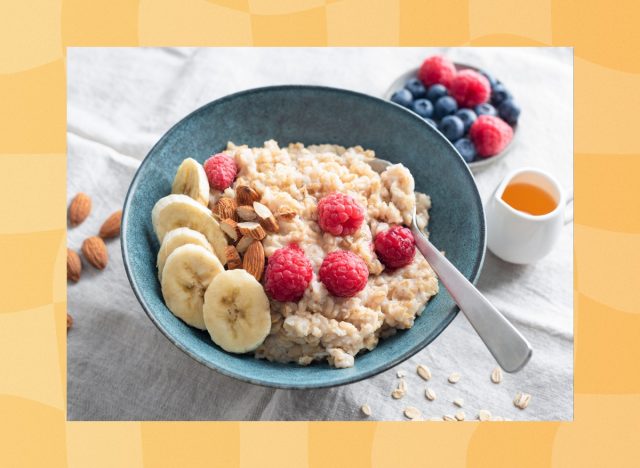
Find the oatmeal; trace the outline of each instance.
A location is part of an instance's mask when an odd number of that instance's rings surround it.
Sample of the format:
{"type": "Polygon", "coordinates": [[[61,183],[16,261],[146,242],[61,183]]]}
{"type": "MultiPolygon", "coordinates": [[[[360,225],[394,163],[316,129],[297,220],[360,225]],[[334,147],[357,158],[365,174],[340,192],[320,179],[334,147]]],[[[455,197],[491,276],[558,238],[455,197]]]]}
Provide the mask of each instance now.
{"type": "Polygon", "coordinates": [[[398,329],[410,328],[428,300],[439,291],[435,273],[417,250],[411,264],[390,271],[380,260],[372,247],[376,235],[394,225],[410,225],[414,206],[417,212],[418,225],[422,230],[427,226],[430,198],[424,194],[414,193],[414,181],[409,171],[401,164],[393,165],[379,175],[366,162],[374,158],[374,152],[357,147],[346,149],[340,146],[291,144],[286,148],[280,148],[275,141],[269,141],[261,148],[251,148],[230,143],[225,153],[234,159],[239,169],[235,183],[223,192],[214,191],[213,204],[221,195],[235,197],[234,187],[250,186],[262,195],[261,200],[274,214],[288,213],[279,218],[279,230],[266,236],[262,241],[267,260],[279,249],[295,244],[301,248],[311,264],[313,275],[301,299],[296,302],[282,302],[270,299],[271,331],[255,352],[256,357],[281,362],[295,362],[302,365],[326,359],[332,365],[339,368],[354,366],[354,357],[361,351],[374,349],[380,339],[393,334],[398,329]],[[364,261],[369,274],[365,287],[352,297],[337,297],[329,292],[318,276],[320,267],[328,254],[338,250],[350,251],[364,261]],[[364,221],[354,233],[340,237],[322,231],[318,225],[318,201],[334,192],[350,195],[364,210],[364,221]]]}

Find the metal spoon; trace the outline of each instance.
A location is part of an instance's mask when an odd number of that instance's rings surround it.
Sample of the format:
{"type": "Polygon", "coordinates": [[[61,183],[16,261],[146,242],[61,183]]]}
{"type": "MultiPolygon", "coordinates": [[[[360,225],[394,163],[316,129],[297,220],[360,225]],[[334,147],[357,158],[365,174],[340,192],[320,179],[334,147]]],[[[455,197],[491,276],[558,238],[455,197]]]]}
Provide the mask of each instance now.
{"type": "MultiPolygon", "coordinates": [[[[508,372],[516,372],[523,368],[532,356],[532,349],[529,343],[522,335],[475,287],[425,236],[417,226],[416,213],[414,207],[412,223],[410,228],[415,239],[416,246],[431,266],[454,300],[464,314],[501,367],[508,372]]],[[[382,173],[392,163],[381,159],[374,159],[368,162],[375,172],[382,173]]]]}

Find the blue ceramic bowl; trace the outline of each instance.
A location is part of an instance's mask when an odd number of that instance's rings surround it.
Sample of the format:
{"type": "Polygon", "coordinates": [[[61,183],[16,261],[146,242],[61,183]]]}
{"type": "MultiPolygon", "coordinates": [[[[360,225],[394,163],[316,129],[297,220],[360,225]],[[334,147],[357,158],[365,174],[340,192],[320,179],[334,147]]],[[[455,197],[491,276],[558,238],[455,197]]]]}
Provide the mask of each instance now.
{"type": "Polygon", "coordinates": [[[311,86],[278,86],[248,90],[216,100],[198,109],[180,121],[164,135],[145,158],[132,181],[125,203],[122,224],[122,251],[126,270],[134,292],[151,320],[171,342],[199,362],[223,374],[251,383],[282,388],[319,388],[351,383],[377,374],[402,362],[432,342],[456,316],[458,310],[444,287],[427,305],[413,327],[380,342],[377,348],[358,357],[353,368],[333,369],[325,363],[307,366],[273,363],[246,355],[229,354],[214,344],[207,333],[190,327],[173,315],[165,306],[157,277],[156,260],[159,245],[151,225],[151,211],[156,201],[170,193],[173,178],[179,165],[186,156],[202,162],[212,154],[224,149],[228,141],[257,146],[272,138],[284,145],[294,141],[309,144],[332,143],[347,146],[359,145],[374,150],[378,157],[407,165],[415,179],[416,189],[431,196],[433,204],[429,226],[431,240],[470,280],[475,281],[479,273],[485,252],[485,223],[482,205],[474,180],[466,164],[447,140],[415,114],[397,105],[374,97],[345,90],[311,86]]]}

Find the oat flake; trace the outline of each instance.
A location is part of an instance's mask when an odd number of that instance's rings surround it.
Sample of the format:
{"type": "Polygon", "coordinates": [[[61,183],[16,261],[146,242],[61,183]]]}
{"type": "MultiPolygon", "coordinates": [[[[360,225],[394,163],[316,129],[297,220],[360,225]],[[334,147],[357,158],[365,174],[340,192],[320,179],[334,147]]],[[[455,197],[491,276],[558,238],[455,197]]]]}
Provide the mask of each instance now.
{"type": "Polygon", "coordinates": [[[417,408],[410,406],[405,408],[404,413],[405,417],[412,420],[416,419],[421,417],[421,412],[417,408]]]}
{"type": "Polygon", "coordinates": [[[462,408],[464,404],[464,400],[461,398],[455,398],[457,399],[453,400],[453,404],[461,408],[462,408]]]}
{"type": "Polygon", "coordinates": [[[418,375],[423,379],[426,381],[430,380],[432,375],[431,376],[431,372],[427,366],[423,365],[418,365],[416,370],[418,375]]]}
{"type": "Polygon", "coordinates": [[[455,419],[459,421],[464,421],[465,419],[465,415],[464,411],[457,411],[455,415],[455,419]]]}
{"type": "Polygon", "coordinates": [[[360,409],[363,414],[368,417],[371,416],[372,412],[370,406],[367,404],[363,404],[360,409]]]}
{"type": "Polygon", "coordinates": [[[498,367],[497,367],[492,371],[491,376],[491,381],[495,384],[499,384],[502,380],[502,370],[498,367]]]}
{"type": "Polygon", "coordinates": [[[460,380],[461,376],[459,373],[455,372],[448,377],[449,384],[450,383],[454,384],[456,383],[460,380]]]}
{"type": "Polygon", "coordinates": [[[406,392],[407,388],[406,380],[402,379],[399,382],[398,389],[404,392],[406,392]]]}
{"type": "Polygon", "coordinates": [[[519,392],[516,396],[513,402],[515,406],[522,410],[526,408],[527,408],[531,399],[531,395],[526,393],[519,392]]]}
{"type": "Polygon", "coordinates": [[[483,410],[480,410],[478,414],[478,419],[481,421],[487,421],[491,420],[491,413],[487,410],[483,410]]]}
{"type": "Polygon", "coordinates": [[[425,396],[429,401],[433,401],[436,399],[436,395],[434,391],[430,388],[427,388],[425,391],[425,396]]]}
{"type": "Polygon", "coordinates": [[[457,421],[455,417],[450,415],[444,415],[443,418],[444,421],[457,421]]]}

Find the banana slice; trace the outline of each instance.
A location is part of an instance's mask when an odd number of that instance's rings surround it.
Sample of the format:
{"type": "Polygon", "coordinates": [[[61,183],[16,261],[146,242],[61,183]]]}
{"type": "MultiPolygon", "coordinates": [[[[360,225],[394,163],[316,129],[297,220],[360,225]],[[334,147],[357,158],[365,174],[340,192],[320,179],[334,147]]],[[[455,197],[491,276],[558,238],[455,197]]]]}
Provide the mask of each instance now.
{"type": "Polygon", "coordinates": [[[172,189],[172,194],[184,194],[192,198],[205,206],[208,206],[209,198],[209,185],[207,176],[202,165],[192,158],[187,158],[179,166],[173,182],[172,189]]]}
{"type": "Polygon", "coordinates": [[[167,258],[176,248],[186,244],[192,244],[202,246],[210,252],[213,253],[212,247],[203,234],[190,228],[182,227],[168,232],[165,236],[158,253],[157,260],[158,276],[161,282],[162,278],[162,272],[167,258]]]}
{"type": "Polygon", "coordinates": [[[243,353],[255,350],[265,340],[271,328],[270,304],[262,286],[252,275],[241,269],[224,271],[215,277],[205,292],[204,305],[203,309],[204,321],[213,341],[228,352],[243,353]]]}
{"type": "Polygon", "coordinates": [[[223,265],[227,262],[225,252],[227,242],[224,234],[221,230],[217,221],[213,218],[210,210],[185,194],[172,194],[161,199],[157,202],[152,211],[152,222],[154,230],[161,244],[166,234],[170,231],[180,227],[186,227],[202,233],[210,243],[216,255],[223,265]]]}
{"type": "Polygon", "coordinates": [[[176,248],[167,258],[162,275],[161,287],[165,303],[171,312],[188,324],[202,330],[206,329],[203,317],[203,310],[204,294],[214,277],[225,270],[216,256],[205,248],[197,245],[187,244],[176,248]]]}

